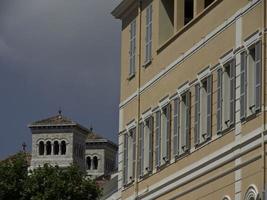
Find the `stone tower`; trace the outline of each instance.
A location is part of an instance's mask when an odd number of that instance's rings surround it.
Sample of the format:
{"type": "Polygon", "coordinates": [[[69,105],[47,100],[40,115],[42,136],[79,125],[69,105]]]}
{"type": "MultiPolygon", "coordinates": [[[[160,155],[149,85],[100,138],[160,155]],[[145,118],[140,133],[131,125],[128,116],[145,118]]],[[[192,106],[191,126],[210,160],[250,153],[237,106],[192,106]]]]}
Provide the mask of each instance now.
{"type": "Polygon", "coordinates": [[[90,132],[87,137],[86,142],[85,158],[86,162],[86,167],[87,175],[92,179],[99,178],[97,177],[111,175],[116,169],[116,159],[118,147],[116,144],[106,139],[90,130],[90,132]]]}
{"type": "Polygon", "coordinates": [[[85,141],[90,131],[84,127],[77,123],[65,117],[59,111],[59,114],[55,116],[39,121],[33,123],[29,125],[32,135],[32,151],[31,170],[39,166],[42,166],[46,163],[53,165],[57,165],[60,167],[65,167],[75,163],[83,170],[85,170],[85,141]]]}

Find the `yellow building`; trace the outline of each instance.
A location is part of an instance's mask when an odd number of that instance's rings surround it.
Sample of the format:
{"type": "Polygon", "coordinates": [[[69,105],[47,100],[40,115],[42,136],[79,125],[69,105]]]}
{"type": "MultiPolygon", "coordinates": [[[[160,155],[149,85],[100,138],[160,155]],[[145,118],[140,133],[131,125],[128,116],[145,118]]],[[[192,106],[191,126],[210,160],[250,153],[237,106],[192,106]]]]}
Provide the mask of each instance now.
{"type": "Polygon", "coordinates": [[[267,0],[123,0],[112,12],[114,17],[121,20],[121,87],[119,133],[119,194],[121,199],[145,199],[214,200],[246,200],[265,199],[264,194],[266,186],[266,158],[265,153],[267,137],[266,126],[266,93],[266,24],[267,0]]]}

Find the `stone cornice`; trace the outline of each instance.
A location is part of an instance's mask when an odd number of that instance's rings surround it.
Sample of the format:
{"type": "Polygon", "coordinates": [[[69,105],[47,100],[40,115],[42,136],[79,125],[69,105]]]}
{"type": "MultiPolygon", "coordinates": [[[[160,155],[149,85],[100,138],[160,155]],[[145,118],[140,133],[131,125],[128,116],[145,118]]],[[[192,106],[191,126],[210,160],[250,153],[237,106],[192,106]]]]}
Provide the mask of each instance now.
{"type": "Polygon", "coordinates": [[[117,19],[121,19],[121,18],[123,14],[136,0],[122,0],[122,2],[110,13],[117,19]]]}

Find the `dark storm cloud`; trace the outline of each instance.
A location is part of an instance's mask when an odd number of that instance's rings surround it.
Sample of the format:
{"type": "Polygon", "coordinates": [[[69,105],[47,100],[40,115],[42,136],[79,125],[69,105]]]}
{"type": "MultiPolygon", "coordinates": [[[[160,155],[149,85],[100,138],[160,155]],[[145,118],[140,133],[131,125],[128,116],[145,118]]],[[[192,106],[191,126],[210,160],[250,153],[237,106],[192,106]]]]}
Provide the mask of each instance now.
{"type": "Polygon", "coordinates": [[[26,126],[32,121],[55,114],[59,105],[64,109],[62,113],[87,126],[92,124],[97,131],[116,142],[117,137],[119,90],[119,73],[120,23],[110,15],[111,10],[117,5],[119,1],[95,0],[1,0],[0,5],[0,102],[0,121],[1,127],[0,158],[15,151],[20,148],[20,144],[24,141],[30,144],[30,133],[26,126]]]}

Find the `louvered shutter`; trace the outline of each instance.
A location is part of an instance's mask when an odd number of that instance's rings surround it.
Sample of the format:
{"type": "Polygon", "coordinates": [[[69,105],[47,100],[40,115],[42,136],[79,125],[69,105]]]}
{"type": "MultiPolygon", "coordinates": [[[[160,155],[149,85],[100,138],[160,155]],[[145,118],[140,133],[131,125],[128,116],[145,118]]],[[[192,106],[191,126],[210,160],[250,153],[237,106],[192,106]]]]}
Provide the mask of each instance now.
{"type": "Polygon", "coordinates": [[[179,120],[179,98],[176,98],[174,101],[174,124],[173,141],[173,152],[174,156],[177,156],[179,153],[179,123],[180,125],[179,120]]]}
{"type": "Polygon", "coordinates": [[[194,139],[195,145],[199,144],[200,140],[199,136],[200,128],[200,85],[199,83],[195,85],[195,121],[194,126],[195,124],[194,131],[194,139]]]}
{"type": "Polygon", "coordinates": [[[236,72],[235,60],[233,60],[230,64],[230,126],[234,125],[235,121],[235,86],[236,88],[235,81],[235,70],[236,72]]]}
{"type": "Polygon", "coordinates": [[[139,159],[138,164],[138,175],[140,178],[143,174],[144,157],[144,123],[140,123],[139,130],[140,130],[139,133],[139,157],[138,161],[139,159]]]}
{"type": "Polygon", "coordinates": [[[212,76],[208,76],[210,77],[207,77],[207,138],[211,138],[211,118],[212,112],[211,114],[212,108],[212,76]]]}
{"type": "Polygon", "coordinates": [[[170,104],[168,104],[166,109],[167,109],[166,115],[167,119],[167,130],[166,135],[167,133],[166,138],[166,157],[165,161],[166,161],[170,160],[170,142],[171,126],[171,120],[170,122],[171,116],[171,108],[170,104]]]}
{"type": "Polygon", "coordinates": [[[149,122],[149,168],[148,170],[149,172],[152,171],[153,163],[153,117],[150,117],[149,122]]]}
{"type": "Polygon", "coordinates": [[[125,186],[127,184],[128,174],[128,138],[126,133],[124,136],[124,163],[123,161],[124,165],[124,173],[123,180],[125,186]]]}
{"type": "Polygon", "coordinates": [[[255,46],[255,111],[257,112],[261,110],[261,42],[258,42],[255,46]]]}
{"type": "Polygon", "coordinates": [[[218,68],[217,75],[217,133],[220,133],[222,129],[222,75],[223,73],[221,67],[219,70],[218,68]]]}
{"type": "Polygon", "coordinates": [[[156,114],[156,121],[155,130],[156,138],[155,155],[155,161],[156,167],[159,167],[160,166],[161,158],[161,115],[160,111],[157,111],[156,114]]]}
{"type": "Polygon", "coordinates": [[[146,27],[145,44],[145,62],[148,62],[151,58],[151,54],[152,38],[152,4],[151,4],[147,7],[146,12],[146,27]]]}
{"type": "Polygon", "coordinates": [[[135,127],[132,131],[132,149],[133,147],[132,152],[133,159],[132,157],[133,160],[132,165],[132,173],[131,177],[132,175],[132,179],[133,181],[135,177],[136,157],[136,129],[135,127]]]}
{"type": "Polygon", "coordinates": [[[186,94],[186,122],[185,137],[185,146],[186,150],[189,149],[190,139],[190,114],[191,102],[190,104],[191,100],[191,93],[188,91],[186,94]]]}
{"type": "Polygon", "coordinates": [[[241,71],[240,78],[241,76],[240,95],[240,116],[241,120],[245,119],[246,117],[247,99],[247,57],[246,52],[242,52],[241,55],[241,71]]]}

